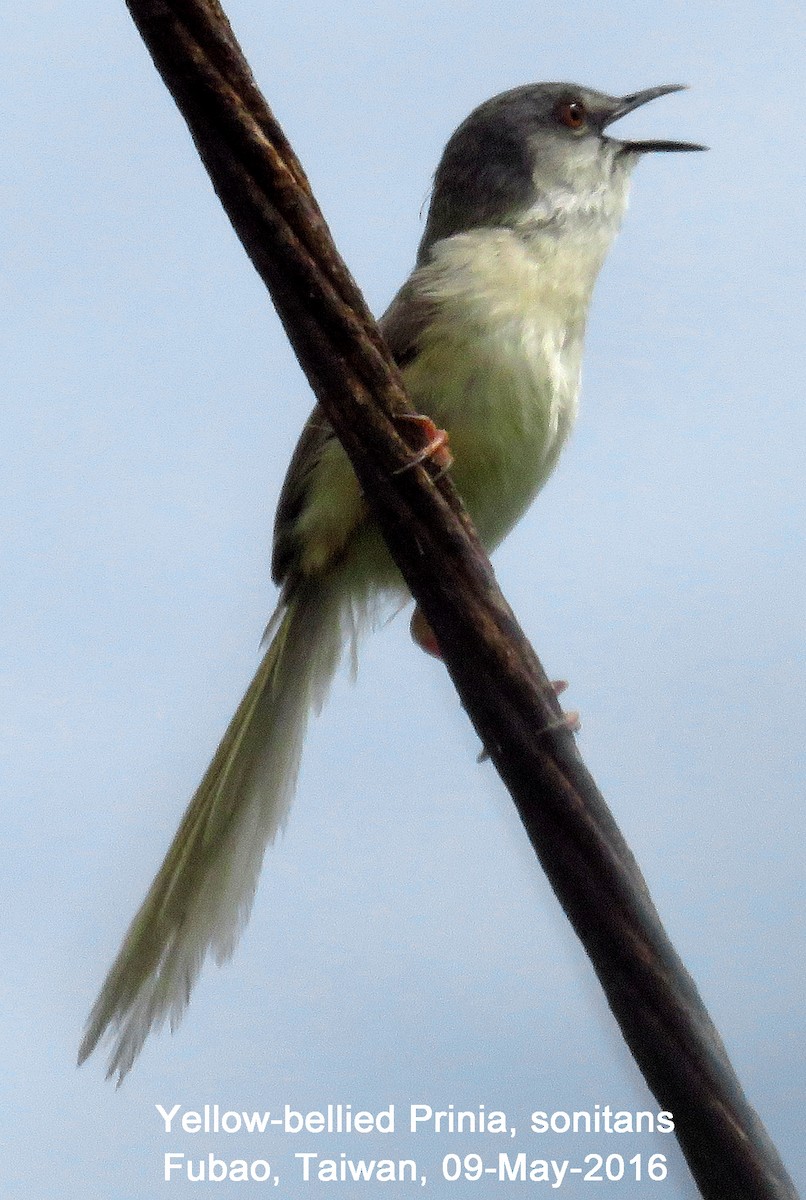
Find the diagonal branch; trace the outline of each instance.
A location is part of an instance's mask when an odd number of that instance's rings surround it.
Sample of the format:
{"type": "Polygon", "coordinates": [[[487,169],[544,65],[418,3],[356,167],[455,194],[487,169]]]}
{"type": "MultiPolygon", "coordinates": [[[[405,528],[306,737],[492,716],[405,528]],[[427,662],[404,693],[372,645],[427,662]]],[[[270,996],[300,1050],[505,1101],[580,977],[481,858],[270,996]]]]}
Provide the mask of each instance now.
{"type": "Polygon", "coordinates": [[[217,0],[126,0],[157,67],[183,115],[225,210],[268,290],[313,389],[347,451],[394,558],[434,632],[461,700],[512,796],[537,855],[588,954],[631,1051],[661,1106],[674,1114],[677,1136],[703,1196],[713,1200],[797,1200],[795,1191],[757,1115],[748,1104],[694,984],[666,936],[634,858],[579,755],[539,661],[497,587],[492,570],[449,479],[433,479],[427,464],[401,473],[415,448],[400,436],[415,437],[416,424],[395,422],[409,408],[399,375],[361,295],[336,250],[303,171],[255,83],[217,0]]]}

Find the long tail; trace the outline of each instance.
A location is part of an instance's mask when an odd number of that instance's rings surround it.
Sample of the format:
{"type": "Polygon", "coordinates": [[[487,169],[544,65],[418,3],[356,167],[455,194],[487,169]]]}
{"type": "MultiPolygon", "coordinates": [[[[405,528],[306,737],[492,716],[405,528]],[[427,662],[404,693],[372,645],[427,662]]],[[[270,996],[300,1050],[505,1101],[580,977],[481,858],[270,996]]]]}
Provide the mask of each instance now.
{"type": "Polygon", "coordinates": [[[211,951],[219,965],[231,955],[251,908],[265,849],[283,824],[294,789],[308,714],[321,705],[339,660],[343,637],[344,603],[336,578],[300,586],[273,620],[274,635],[255,676],[233,718],[209,768],[188,807],[164,861],[122,944],[90,1015],[78,1057],[82,1064],[108,1030],[113,1043],[107,1078],[117,1073],[119,1084],[132,1065],[150,1030],[169,1018],[173,1029],[181,1018],[206,955],[211,951]]]}

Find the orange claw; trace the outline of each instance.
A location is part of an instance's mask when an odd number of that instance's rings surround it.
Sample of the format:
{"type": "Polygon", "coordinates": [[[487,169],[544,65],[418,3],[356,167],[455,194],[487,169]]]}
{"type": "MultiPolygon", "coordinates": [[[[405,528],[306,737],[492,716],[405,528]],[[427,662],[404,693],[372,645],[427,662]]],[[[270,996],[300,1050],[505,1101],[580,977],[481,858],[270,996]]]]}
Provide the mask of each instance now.
{"type": "Polygon", "coordinates": [[[448,445],[449,437],[446,430],[438,428],[429,416],[421,414],[412,414],[404,413],[398,415],[397,419],[417,422],[421,427],[423,436],[427,439],[426,443],[405,466],[396,470],[393,474],[398,474],[415,467],[430,457],[439,468],[441,473],[449,469],[453,462],[453,458],[448,445]]]}

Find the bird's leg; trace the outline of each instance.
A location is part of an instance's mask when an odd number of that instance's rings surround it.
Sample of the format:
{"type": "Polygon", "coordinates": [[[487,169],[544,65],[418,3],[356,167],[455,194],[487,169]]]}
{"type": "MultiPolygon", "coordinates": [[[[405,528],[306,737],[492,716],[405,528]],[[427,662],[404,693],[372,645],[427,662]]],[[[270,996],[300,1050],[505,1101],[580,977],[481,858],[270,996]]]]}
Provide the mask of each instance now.
{"type": "Polygon", "coordinates": [[[453,458],[448,445],[448,434],[446,430],[439,429],[427,415],[403,413],[398,415],[396,419],[416,422],[421,428],[423,435],[427,440],[425,444],[406,465],[393,473],[398,474],[411,469],[430,458],[440,468],[440,474],[449,469],[453,462],[453,458]]]}
{"type": "MultiPolygon", "coordinates": [[[[430,626],[419,607],[416,607],[411,620],[410,628],[413,639],[420,648],[430,655],[441,660],[442,656],[437,640],[430,626]]],[[[564,727],[575,733],[581,728],[579,713],[575,710],[561,715],[538,732],[543,733],[552,729],[564,727]]],[[[555,696],[559,697],[569,686],[566,680],[549,681],[555,696]]],[[[488,758],[487,750],[482,750],[478,760],[480,762],[488,758]]]]}

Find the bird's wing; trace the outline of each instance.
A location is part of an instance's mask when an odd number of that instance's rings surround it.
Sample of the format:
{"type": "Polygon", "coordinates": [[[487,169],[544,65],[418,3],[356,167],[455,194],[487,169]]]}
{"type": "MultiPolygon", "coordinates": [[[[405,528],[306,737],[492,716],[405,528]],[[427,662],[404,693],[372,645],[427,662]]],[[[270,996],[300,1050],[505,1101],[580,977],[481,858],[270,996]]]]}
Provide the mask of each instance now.
{"type": "MultiPolygon", "coordinates": [[[[309,504],[318,469],[324,461],[338,461],[339,453],[334,455],[336,436],[321,407],[317,404],[304,427],[291,459],[280,495],[275,520],[272,559],[272,579],[279,585],[294,578],[302,549],[300,542],[300,520],[309,504]]],[[[398,366],[403,370],[416,358],[421,337],[430,320],[432,303],[417,296],[411,278],[399,291],[379,322],[379,327],[398,366]]],[[[365,507],[355,504],[353,508],[355,526],[364,518],[365,507]]]]}
{"type": "Polygon", "coordinates": [[[404,372],[418,354],[423,333],[433,318],[434,302],[417,289],[417,272],[400,289],[379,321],[379,328],[399,368],[404,372]]]}
{"type": "Polygon", "coordinates": [[[317,404],[305,424],[290,461],[281,491],[275,516],[271,571],[273,581],[279,586],[296,574],[300,550],[298,530],[298,522],[309,501],[312,480],[325,449],[335,438],[335,434],[321,407],[317,404]]]}

